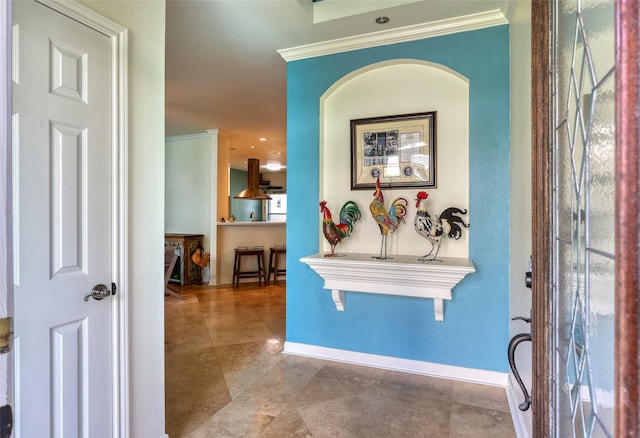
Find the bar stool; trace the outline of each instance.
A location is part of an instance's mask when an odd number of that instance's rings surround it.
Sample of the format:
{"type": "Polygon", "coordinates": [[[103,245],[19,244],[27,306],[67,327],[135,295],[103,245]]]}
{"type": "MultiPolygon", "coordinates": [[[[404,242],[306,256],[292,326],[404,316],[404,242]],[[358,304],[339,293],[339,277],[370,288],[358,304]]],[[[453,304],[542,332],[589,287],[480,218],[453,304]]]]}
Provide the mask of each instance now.
{"type": "Polygon", "coordinates": [[[253,278],[257,277],[259,280],[259,285],[261,285],[263,280],[266,287],[267,281],[264,265],[264,251],[263,246],[241,246],[234,249],[235,253],[233,276],[233,282],[237,288],[238,287],[240,278],[253,278]],[[256,256],[257,260],[257,270],[251,271],[241,271],[242,256],[256,256]]]}
{"type": "Polygon", "coordinates": [[[286,269],[279,269],[279,256],[286,254],[286,245],[276,245],[270,248],[269,259],[269,266],[267,276],[267,281],[269,281],[272,273],[273,273],[273,281],[275,282],[278,275],[286,275],[286,269]]]}

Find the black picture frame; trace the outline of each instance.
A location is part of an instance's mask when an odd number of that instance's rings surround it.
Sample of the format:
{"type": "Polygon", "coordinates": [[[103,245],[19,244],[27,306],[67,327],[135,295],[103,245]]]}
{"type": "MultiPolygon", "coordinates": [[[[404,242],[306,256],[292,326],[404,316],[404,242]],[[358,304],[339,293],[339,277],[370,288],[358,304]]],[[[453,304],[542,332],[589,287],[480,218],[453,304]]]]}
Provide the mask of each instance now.
{"type": "Polygon", "coordinates": [[[436,111],[428,112],[355,119],[350,121],[351,137],[351,190],[373,189],[379,176],[381,188],[424,187],[436,188],[436,111]]]}

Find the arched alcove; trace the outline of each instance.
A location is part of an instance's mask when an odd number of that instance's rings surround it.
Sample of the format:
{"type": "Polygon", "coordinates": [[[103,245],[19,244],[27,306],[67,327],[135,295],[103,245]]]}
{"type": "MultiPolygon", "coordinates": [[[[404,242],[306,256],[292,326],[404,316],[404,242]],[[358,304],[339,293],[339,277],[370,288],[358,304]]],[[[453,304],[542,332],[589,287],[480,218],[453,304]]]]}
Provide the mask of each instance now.
{"type": "MultiPolygon", "coordinates": [[[[387,206],[397,197],[404,197],[410,202],[405,222],[388,240],[388,254],[423,255],[431,245],[414,231],[413,222],[416,212],[415,201],[418,190],[425,190],[429,195],[428,207],[432,216],[451,206],[467,209],[469,205],[469,80],[443,65],[412,59],[397,59],[369,65],[344,76],[330,87],[320,100],[320,199],[325,199],[337,223],[340,207],[348,200],[356,201],[363,213],[351,236],[343,241],[337,249],[342,252],[375,253],[380,252],[380,235],[378,227],[368,211],[372,197],[372,190],[351,190],[351,153],[350,120],[364,118],[436,111],[436,188],[383,189],[387,206]]],[[[468,258],[468,232],[464,232],[460,241],[443,242],[439,256],[468,258]]],[[[322,251],[330,251],[329,246],[320,234],[322,251]]],[[[472,222],[472,211],[465,218],[472,222]]]]}

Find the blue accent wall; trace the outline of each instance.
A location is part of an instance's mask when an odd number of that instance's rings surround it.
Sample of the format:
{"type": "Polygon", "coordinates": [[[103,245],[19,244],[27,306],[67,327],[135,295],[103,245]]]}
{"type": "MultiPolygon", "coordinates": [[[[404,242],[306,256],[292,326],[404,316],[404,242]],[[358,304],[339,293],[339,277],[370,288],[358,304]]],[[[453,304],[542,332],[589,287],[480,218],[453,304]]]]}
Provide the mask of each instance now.
{"type": "Polygon", "coordinates": [[[290,62],[288,66],[288,158],[287,181],[289,205],[287,232],[287,341],[353,351],[479,369],[508,372],[506,353],[509,337],[509,96],[509,27],[505,25],[486,29],[290,62]],[[323,280],[299,258],[319,252],[319,139],[320,99],[327,89],[345,75],[371,64],[389,60],[407,58],[418,59],[444,65],[469,79],[470,106],[469,111],[469,209],[473,216],[469,245],[469,257],[475,264],[476,270],[455,287],[452,301],[445,300],[445,322],[435,322],[433,300],[347,292],[345,312],[337,312],[329,292],[323,288],[323,280]]]}

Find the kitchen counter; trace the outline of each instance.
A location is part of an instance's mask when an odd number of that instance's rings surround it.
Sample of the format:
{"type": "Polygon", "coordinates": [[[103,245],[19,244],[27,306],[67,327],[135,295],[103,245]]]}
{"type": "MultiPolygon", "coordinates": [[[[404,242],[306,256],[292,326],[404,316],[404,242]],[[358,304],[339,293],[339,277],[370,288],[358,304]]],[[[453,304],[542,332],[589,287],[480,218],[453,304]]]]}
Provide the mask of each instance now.
{"type": "MultiPolygon", "coordinates": [[[[217,245],[216,284],[231,284],[233,277],[233,266],[235,254],[234,249],[239,246],[263,246],[265,253],[265,272],[268,267],[269,248],[275,245],[282,245],[286,244],[286,222],[277,222],[257,221],[255,222],[219,222],[217,229],[217,245]]],[[[247,279],[248,282],[256,280],[251,279],[247,279]]]]}
{"type": "Polygon", "coordinates": [[[274,226],[285,226],[287,222],[280,222],[258,221],[237,221],[233,222],[218,222],[217,226],[274,226]]]}

